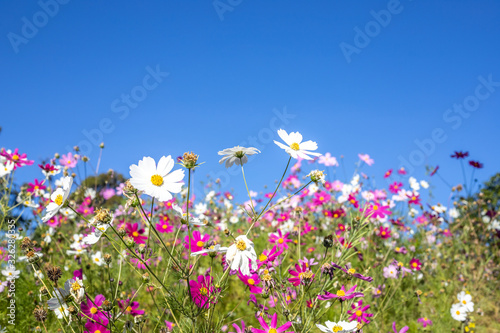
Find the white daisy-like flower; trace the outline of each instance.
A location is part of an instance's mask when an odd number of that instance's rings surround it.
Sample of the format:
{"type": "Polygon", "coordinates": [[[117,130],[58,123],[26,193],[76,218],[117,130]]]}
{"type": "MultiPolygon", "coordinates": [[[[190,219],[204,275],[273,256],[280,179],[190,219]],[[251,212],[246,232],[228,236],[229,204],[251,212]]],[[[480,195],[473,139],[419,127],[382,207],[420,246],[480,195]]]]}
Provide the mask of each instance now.
{"type": "Polygon", "coordinates": [[[46,208],[46,215],[42,219],[43,222],[47,222],[49,220],[59,211],[66,201],[69,196],[73,182],[73,178],[68,176],[67,176],[62,179],[62,187],[57,189],[52,193],[51,198],[52,202],[50,202],[46,208]]]}
{"type": "Polygon", "coordinates": [[[453,304],[450,310],[450,311],[452,318],[458,321],[465,321],[467,317],[467,309],[460,303],[455,303],[457,304],[453,304]]]}
{"type": "Polygon", "coordinates": [[[83,237],[82,242],[83,244],[92,245],[98,242],[102,236],[109,227],[109,224],[99,223],[95,225],[95,229],[92,233],[83,237]]]}
{"type": "Polygon", "coordinates": [[[351,322],[341,321],[337,322],[326,321],[325,326],[318,324],[315,325],[323,332],[328,333],[343,333],[354,332],[358,329],[357,328],[358,323],[355,321],[351,322]]]}
{"type": "Polygon", "coordinates": [[[311,181],[312,181],[317,184],[318,183],[325,184],[325,173],[324,175],[323,171],[317,170],[313,170],[306,176],[309,177],[310,177],[311,181]]]}
{"type": "Polygon", "coordinates": [[[103,254],[99,251],[92,255],[91,254],[91,258],[93,262],[99,266],[101,266],[104,262],[102,255],[103,254]]]}
{"type": "Polygon", "coordinates": [[[473,312],[474,310],[474,304],[472,301],[472,296],[464,291],[463,291],[456,295],[460,303],[467,311],[468,312],[473,312]]]}
{"type": "Polygon", "coordinates": [[[21,204],[25,206],[25,207],[34,208],[38,207],[38,205],[32,200],[31,196],[25,196],[21,193],[19,193],[19,194],[16,198],[16,202],[21,204]]]}
{"type": "MultiPolygon", "coordinates": [[[[186,221],[187,217],[186,213],[183,212],[181,207],[177,206],[179,205],[174,204],[172,207],[174,211],[174,214],[179,217],[183,220],[186,221]]],[[[198,218],[195,217],[190,214],[189,219],[189,225],[192,226],[205,226],[206,224],[198,218]]]]}
{"type": "Polygon", "coordinates": [[[248,156],[260,153],[258,149],[252,147],[248,148],[238,146],[231,148],[227,148],[223,150],[218,152],[218,155],[225,156],[218,162],[221,164],[225,163],[226,168],[233,166],[233,164],[239,165],[243,165],[248,162],[248,156]]]}
{"type": "Polygon", "coordinates": [[[15,164],[11,161],[5,161],[5,162],[0,164],[0,177],[3,177],[10,174],[14,168],[15,164]]]}
{"type": "Polygon", "coordinates": [[[59,319],[63,319],[64,317],[68,317],[69,313],[68,309],[68,305],[66,303],[62,303],[62,306],[58,307],[59,308],[54,309],[54,312],[57,318],[59,319]]]}
{"type": "Polygon", "coordinates": [[[308,160],[313,160],[309,155],[315,156],[319,156],[322,154],[318,153],[312,152],[318,148],[317,143],[310,140],[308,141],[302,142],[303,138],[299,132],[291,132],[289,135],[284,129],[278,130],[278,134],[282,140],[286,143],[286,145],[275,140],[273,142],[286,151],[292,157],[296,159],[300,158],[308,160]]]}
{"type": "Polygon", "coordinates": [[[6,270],[2,270],[1,273],[5,276],[8,281],[19,278],[20,274],[20,270],[14,270],[16,269],[12,267],[8,267],[6,270]]]}
{"type": "Polygon", "coordinates": [[[43,169],[42,170],[43,175],[47,178],[47,177],[52,176],[54,176],[58,174],[62,171],[62,167],[59,165],[53,165],[54,169],[54,170],[47,171],[43,169]]]}
{"type": "Polygon", "coordinates": [[[257,270],[257,256],[254,247],[254,243],[250,240],[244,235],[241,235],[236,238],[236,242],[227,249],[226,260],[230,266],[231,270],[240,270],[243,275],[250,275],[250,266],[253,270],[257,270]]]}
{"type": "Polygon", "coordinates": [[[195,252],[191,253],[191,256],[195,256],[207,253],[223,253],[227,251],[229,249],[226,247],[221,247],[220,243],[215,245],[210,247],[210,248],[195,252]]]}
{"type": "Polygon", "coordinates": [[[184,177],[184,171],[180,169],[170,172],[174,165],[174,161],[170,155],[161,157],[157,165],[156,164],[154,159],[150,157],[145,157],[136,165],[134,164],[130,166],[130,182],[134,187],[150,196],[162,201],[167,201],[173,198],[171,193],[178,193],[181,191],[183,183],[181,182],[184,177]]]}

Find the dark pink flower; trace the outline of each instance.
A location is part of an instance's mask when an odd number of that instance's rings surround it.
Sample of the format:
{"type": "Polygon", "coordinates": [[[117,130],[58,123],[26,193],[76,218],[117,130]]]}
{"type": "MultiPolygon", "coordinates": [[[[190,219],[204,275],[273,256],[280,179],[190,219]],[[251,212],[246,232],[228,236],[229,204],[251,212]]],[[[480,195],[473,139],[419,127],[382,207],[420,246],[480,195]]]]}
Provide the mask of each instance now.
{"type": "Polygon", "coordinates": [[[239,270],[238,275],[238,276],[243,283],[249,287],[249,291],[252,293],[256,294],[260,294],[263,292],[263,288],[256,286],[260,283],[260,279],[258,274],[253,274],[249,276],[243,275],[239,270]]]}
{"type": "Polygon", "coordinates": [[[189,282],[192,299],[197,306],[201,308],[209,308],[210,304],[210,298],[214,290],[212,283],[212,277],[208,275],[198,275],[197,281],[191,280],[189,282]]]}
{"type": "Polygon", "coordinates": [[[0,152],[0,156],[4,157],[8,160],[14,163],[14,170],[25,165],[31,165],[35,162],[27,159],[27,155],[25,153],[21,154],[19,154],[18,149],[17,147],[12,154],[9,149],[8,151],[3,148],[0,152]]]}
{"type": "Polygon", "coordinates": [[[121,301],[119,299],[118,302],[119,307],[125,314],[129,314],[135,317],[135,316],[140,315],[142,315],[146,312],[143,310],[137,310],[139,306],[139,302],[134,301],[130,303],[130,299],[129,299],[121,301]]]}
{"type": "Polygon", "coordinates": [[[358,301],[360,302],[354,302],[351,306],[352,310],[347,311],[351,316],[348,321],[355,321],[359,322],[363,321],[365,323],[370,323],[369,319],[368,318],[373,316],[373,314],[370,314],[366,312],[370,307],[370,305],[367,305],[363,306],[363,300],[358,301]]]}
{"type": "Polygon", "coordinates": [[[271,234],[269,238],[269,242],[274,244],[280,248],[283,249],[287,249],[289,248],[287,244],[288,243],[293,242],[293,240],[292,239],[288,239],[289,234],[291,233],[285,233],[287,234],[283,235],[281,229],[278,229],[278,235],[274,234],[271,234]]]}
{"type": "MultiPolygon", "coordinates": [[[[184,241],[184,247],[191,250],[191,252],[197,252],[205,249],[205,244],[209,241],[210,237],[209,233],[202,236],[201,237],[201,233],[197,230],[195,230],[192,234],[191,240],[189,240],[189,235],[186,235],[184,241]]],[[[202,255],[207,255],[206,253],[202,255]]]]}
{"type": "Polygon", "coordinates": [[[363,293],[359,292],[355,292],[357,285],[354,285],[352,288],[346,291],[344,286],[342,286],[335,294],[329,293],[331,292],[326,292],[325,295],[319,295],[318,298],[320,300],[339,299],[340,301],[344,301],[350,299],[358,297],[363,297],[364,295],[363,293]]]}
{"type": "Polygon", "coordinates": [[[288,322],[283,325],[279,327],[277,327],[277,313],[275,313],[272,318],[270,324],[268,325],[262,317],[259,317],[258,320],[260,324],[263,329],[261,329],[251,328],[251,332],[256,333],[271,333],[269,332],[276,333],[295,333],[292,331],[285,331],[292,326],[292,322],[288,322]]]}
{"type": "Polygon", "coordinates": [[[139,229],[139,227],[138,223],[130,224],[132,223],[126,223],[126,227],[127,235],[132,238],[136,243],[141,244],[145,244],[146,239],[147,241],[147,236],[142,236],[142,234],[146,231],[143,229],[139,229]]]}

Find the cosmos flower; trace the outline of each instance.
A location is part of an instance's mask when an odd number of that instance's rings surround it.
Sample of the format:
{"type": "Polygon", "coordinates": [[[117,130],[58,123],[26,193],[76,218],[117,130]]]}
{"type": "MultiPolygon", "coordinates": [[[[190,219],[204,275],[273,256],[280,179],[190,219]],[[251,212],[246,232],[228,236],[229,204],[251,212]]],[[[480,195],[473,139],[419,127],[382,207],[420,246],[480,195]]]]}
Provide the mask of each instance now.
{"type": "Polygon", "coordinates": [[[389,208],[388,204],[384,206],[381,204],[377,203],[373,203],[366,209],[365,214],[366,216],[370,216],[372,218],[383,218],[386,216],[391,214],[392,213],[388,210],[389,208]]]}
{"type": "Polygon", "coordinates": [[[318,162],[320,164],[322,164],[326,166],[339,166],[339,165],[336,158],[332,156],[331,155],[328,151],[326,154],[319,157],[318,162]]]}
{"type": "Polygon", "coordinates": [[[230,333],[245,333],[247,332],[244,321],[242,319],[241,324],[241,329],[237,324],[233,324],[231,325],[235,328],[236,332],[227,332],[230,333]]]}
{"type": "Polygon", "coordinates": [[[258,268],[259,268],[263,265],[265,265],[270,266],[272,262],[274,262],[283,252],[283,250],[280,246],[279,248],[275,245],[270,251],[266,250],[263,251],[261,255],[259,255],[258,260],[259,260],[258,264],[258,268]]]}
{"type": "Polygon", "coordinates": [[[42,173],[43,173],[45,177],[53,176],[59,174],[62,170],[61,166],[49,164],[50,163],[47,163],[44,165],[39,164],[38,166],[42,169],[42,173]]]}
{"type": "Polygon", "coordinates": [[[105,314],[98,308],[102,306],[102,305],[105,300],[105,299],[104,295],[100,294],[96,295],[93,302],[90,298],[87,298],[87,301],[81,303],[81,309],[82,313],[86,315],[87,317],[100,322],[106,322],[107,325],[108,320],[105,314]]]}
{"type": "Polygon", "coordinates": [[[73,155],[70,151],[68,154],[64,155],[63,154],[59,160],[59,162],[62,166],[70,168],[74,168],[77,164],[79,157],[78,155],[73,155]]]}
{"type": "Polygon", "coordinates": [[[458,299],[460,303],[467,311],[468,312],[473,312],[474,310],[474,304],[472,301],[472,296],[464,291],[461,291],[457,296],[458,299]]]}
{"type": "Polygon", "coordinates": [[[293,333],[293,331],[287,331],[287,329],[291,327],[293,323],[289,322],[288,322],[283,325],[279,327],[277,327],[277,313],[276,313],[272,316],[271,320],[271,324],[270,322],[269,326],[261,316],[259,316],[258,320],[260,324],[263,329],[261,329],[251,328],[251,332],[254,333],[293,333]]]}
{"type": "Polygon", "coordinates": [[[139,244],[144,244],[148,237],[142,235],[146,231],[143,229],[139,229],[139,227],[138,223],[130,224],[132,223],[127,223],[126,226],[126,231],[128,236],[133,238],[134,241],[139,244]]]}
{"type": "Polygon", "coordinates": [[[293,276],[294,277],[289,278],[288,280],[292,285],[297,286],[304,282],[304,278],[308,278],[306,279],[311,280],[314,278],[314,275],[310,270],[307,264],[307,263],[304,262],[300,264],[295,264],[295,270],[291,269],[289,270],[289,274],[293,276]]]}
{"type": "Polygon", "coordinates": [[[274,235],[274,233],[269,236],[269,242],[275,245],[284,250],[284,249],[288,249],[289,247],[287,243],[290,243],[294,241],[292,240],[287,237],[291,234],[287,232],[284,236],[281,230],[282,229],[278,229],[278,233],[274,235]]]}
{"type": "Polygon", "coordinates": [[[192,252],[190,255],[192,256],[208,254],[213,253],[222,253],[227,252],[228,247],[221,247],[220,243],[215,245],[211,246],[210,247],[196,252],[192,252]]]}
{"type": "Polygon", "coordinates": [[[0,163],[0,177],[3,177],[10,174],[14,169],[15,165],[12,161],[8,161],[8,160],[3,163],[0,163]]]}
{"type": "Polygon", "coordinates": [[[384,279],[385,278],[390,278],[397,279],[398,277],[398,270],[396,266],[394,265],[390,265],[386,267],[384,267],[383,272],[384,279]]]}
{"type": "Polygon", "coordinates": [[[192,300],[198,307],[203,308],[209,308],[210,304],[210,299],[211,295],[214,291],[212,284],[213,277],[206,275],[198,275],[197,281],[191,280],[189,282],[191,292],[192,300]]]}
{"type": "Polygon", "coordinates": [[[367,305],[363,306],[363,300],[358,301],[360,302],[354,302],[351,306],[352,310],[347,311],[352,316],[348,319],[352,322],[353,321],[368,323],[370,322],[368,318],[373,316],[373,314],[370,314],[366,312],[370,307],[370,305],[367,305]]]}
{"type": "Polygon", "coordinates": [[[467,309],[460,303],[455,303],[457,304],[453,304],[450,310],[450,311],[452,318],[458,321],[465,321],[467,317],[467,309]]]}
{"type": "Polygon", "coordinates": [[[393,169],[389,169],[389,170],[385,172],[384,177],[385,178],[386,178],[390,177],[393,171],[393,169]]]}
{"type": "Polygon", "coordinates": [[[256,294],[260,294],[264,291],[263,290],[262,288],[257,286],[260,282],[260,278],[258,274],[253,274],[248,276],[246,275],[241,274],[239,271],[238,276],[243,283],[249,287],[249,291],[252,293],[256,294]]]}
{"type": "Polygon", "coordinates": [[[73,182],[73,178],[68,176],[67,176],[62,179],[62,188],[59,188],[54,191],[51,196],[51,201],[48,205],[46,209],[46,215],[42,219],[43,222],[47,222],[51,218],[59,211],[66,201],[70,193],[73,182]]]}
{"type": "Polygon", "coordinates": [[[459,159],[464,159],[469,156],[469,153],[468,152],[456,151],[455,151],[453,155],[451,155],[452,158],[459,159]]]}
{"type": "Polygon", "coordinates": [[[125,314],[129,314],[135,317],[135,316],[140,315],[142,315],[146,312],[143,310],[137,310],[139,307],[140,303],[135,301],[131,302],[130,303],[130,299],[126,299],[128,300],[122,300],[124,301],[118,300],[118,302],[119,308],[124,311],[125,314]]]}
{"type": "Polygon", "coordinates": [[[13,153],[11,150],[5,150],[3,147],[0,152],[0,156],[4,157],[7,161],[9,161],[13,163],[13,170],[26,165],[31,165],[35,162],[27,159],[27,155],[24,153],[19,155],[18,148],[15,149],[13,153]]]}
{"type": "Polygon", "coordinates": [[[236,237],[235,243],[228,248],[226,255],[226,260],[230,266],[231,270],[240,270],[242,274],[246,275],[250,275],[250,268],[255,271],[257,268],[257,256],[254,247],[254,243],[250,240],[244,235],[239,235],[241,236],[236,237]]]}
{"type": "Polygon", "coordinates": [[[145,157],[136,165],[134,164],[130,166],[130,182],[135,188],[160,201],[167,201],[172,199],[172,193],[179,193],[182,188],[182,181],[184,177],[184,171],[180,169],[170,172],[174,165],[174,161],[170,155],[161,157],[157,165],[156,164],[154,159],[150,157],[145,157]]]}
{"type": "Polygon", "coordinates": [[[475,168],[478,169],[480,169],[484,167],[485,166],[481,163],[477,161],[470,160],[469,162],[469,166],[470,165],[475,168]]]}
{"type": "Polygon", "coordinates": [[[412,269],[417,271],[421,270],[421,266],[422,264],[419,259],[413,258],[410,262],[409,264],[411,268],[412,269]]]}
{"type": "Polygon", "coordinates": [[[391,230],[387,227],[380,226],[378,232],[379,237],[383,239],[387,239],[391,237],[391,230]]]}
{"type": "Polygon", "coordinates": [[[393,327],[393,332],[395,333],[406,333],[409,329],[409,327],[407,326],[404,327],[398,332],[396,326],[396,322],[393,322],[392,329],[393,327]]]}
{"type": "MultiPolygon", "coordinates": [[[[184,241],[184,248],[189,249],[193,252],[201,251],[205,248],[205,244],[207,243],[210,238],[210,235],[208,234],[201,236],[201,233],[197,230],[196,230],[192,232],[191,239],[189,239],[189,235],[186,235],[184,241]]],[[[207,254],[202,254],[205,255],[207,254]]]]}
{"type": "Polygon", "coordinates": [[[218,152],[218,156],[219,155],[223,156],[219,163],[221,164],[225,163],[225,167],[228,168],[234,164],[239,165],[243,165],[248,162],[248,156],[256,154],[261,152],[257,149],[252,147],[248,148],[238,146],[231,148],[227,148],[223,150],[218,152]]]}
{"type": "Polygon", "coordinates": [[[309,155],[314,156],[320,156],[320,153],[311,152],[317,149],[317,143],[310,140],[308,141],[302,142],[303,138],[299,132],[291,132],[289,135],[284,129],[278,130],[278,134],[282,140],[286,143],[286,145],[275,140],[274,139],[274,143],[284,150],[292,157],[296,159],[301,158],[307,160],[313,160],[309,155]]]}
{"type": "Polygon", "coordinates": [[[350,322],[342,321],[336,322],[326,321],[324,326],[320,324],[316,324],[316,325],[322,332],[329,333],[344,333],[355,332],[357,329],[358,322],[354,321],[350,322]]]}
{"type": "Polygon", "coordinates": [[[417,323],[418,321],[422,326],[424,328],[428,326],[431,326],[433,324],[431,320],[425,317],[417,319],[417,323]]]}
{"type": "Polygon", "coordinates": [[[320,300],[339,299],[340,301],[344,301],[350,299],[364,296],[364,294],[359,292],[355,292],[357,285],[354,285],[353,287],[346,291],[344,286],[343,286],[334,294],[327,292],[323,295],[319,295],[318,298],[320,300]]]}

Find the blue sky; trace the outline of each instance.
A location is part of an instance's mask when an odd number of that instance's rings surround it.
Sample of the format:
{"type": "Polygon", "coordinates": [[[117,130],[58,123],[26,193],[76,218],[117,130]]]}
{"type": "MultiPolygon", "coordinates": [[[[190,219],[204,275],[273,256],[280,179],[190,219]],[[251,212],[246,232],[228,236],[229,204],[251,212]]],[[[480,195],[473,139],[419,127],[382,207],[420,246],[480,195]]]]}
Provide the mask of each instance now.
{"type": "MultiPolygon", "coordinates": [[[[500,100],[500,1],[417,0],[348,2],[323,0],[311,2],[227,0],[198,2],[178,1],[149,1],[145,3],[126,1],[87,2],[74,0],[43,0],[39,2],[1,1],[0,6],[0,56],[2,128],[0,146],[19,149],[37,162],[79,144],[96,164],[100,140],[106,144],[101,165],[102,172],[111,168],[126,174],[129,166],[145,156],[180,155],[187,150],[196,152],[205,163],[197,172],[196,181],[202,181],[207,174],[225,179],[225,189],[235,188],[238,193],[244,193],[240,176],[228,174],[218,162],[217,150],[243,143],[256,146],[263,152],[248,165],[246,172],[252,189],[258,191],[280,177],[288,156],[271,141],[277,127],[301,132],[305,138],[317,141],[321,153],[330,152],[338,158],[343,155],[347,173],[352,174],[358,153],[369,153],[375,161],[374,166],[362,168],[369,175],[377,176],[379,184],[384,184],[382,175],[389,168],[398,168],[403,162],[419,180],[424,176],[424,165],[440,165],[443,177],[453,184],[463,181],[459,165],[448,157],[455,150],[466,150],[486,167],[475,174],[481,182],[499,170],[500,150],[497,144],[500,100]]],[[[18,175],[23,181],[42,176],[36,167],[22,168],[18,175]]],[[[439,201],[447,201],[448,189],[437,179],[433,179],[439,201]]],[[[336,176],[345,181],[339,169],[336,176]]]]}

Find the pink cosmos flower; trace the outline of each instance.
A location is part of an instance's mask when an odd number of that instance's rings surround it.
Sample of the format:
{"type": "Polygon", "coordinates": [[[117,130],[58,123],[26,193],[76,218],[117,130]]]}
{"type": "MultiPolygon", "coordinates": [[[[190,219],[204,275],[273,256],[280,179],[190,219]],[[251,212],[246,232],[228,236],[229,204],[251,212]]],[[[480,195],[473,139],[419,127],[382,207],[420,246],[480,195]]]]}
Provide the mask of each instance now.
{"type": "Polygon", "coordinates": [[[38,196],[39,192],[47,188],[43,185],[44,181],[38,181],[38,179],[36,179],[35,178],[34,183],[30,183],[28,184],[28,188],[25,190],[29,193],[34,193],[35,196],[38,196]]]}
{"type": "Polygon", "coordinates": [[[330,194],[324,191],[320,191],[322,192],[316,192],[314,195],[313,203],[318,206],[328,202],[331,198],[330,194]]]}
{"type": "Polygon", "coordinates": [[[46,222],[47,225],[53,228],[54,228],[58,227],[61,223],[63,219],[63,217],[59,215],[56,215],[54,216],[46,222]]]}
{"type": "Polygon", "coordinates": [[[289,322],[288,322],[283,325],[279,327],[277,327],[277,313],[275,313],[272,318],[269,326],[262,317],[259,317],[258,320],[260,324],[263,329],[261,329],[251,328],[251,332],[254,333],[271,333],[269,332],[276,333],[295,333],[292,331],[287,331],[287,329],[291,327],[293,323],[289,322]]]}
{"type": "Polygon", "coordinates": [[[431,320],[425,317],[424,318],[420,318],[416,321],[419,322],[421,324],[424,329],[427,326],[431,326],[433,324],[431,320]]]}
{"type": "Polygon", "coordinates": [[[404,167],[402,167],[398,170],[398,174],[402,175],[406,175],[407,173],[404,167]]]}
{"type": "Polygon", "coordinates": [[[408,203],[410,204],[421,205],[421,200],[419,194],[413,193],[411,195],[407,195],[407,196],[409,199],[408,203]]]}
{"type": "Polygon", "coordinates": [[[370,323],[369,319],[368,318],[373,316],[373,314],[370,314],[366,312],[370,307],[370,305],[363,306],[363,300],[358,301],[360,302],[354,302],[351,306],[352,310],[347,311],[351,316],[348,321],[355,321],[359,322],[363,321],[365,323],[370,323]]]}
{"type": "Polygon", "coordinates": [[[349,194],[348,199],[348,200],[355,208],[359,208],[359,204],[354,195],[355,194],[349,194]]]}
{"type": "Polygon", "coordinates": [[[108,315],[101,311],[99,308],[103,303],[105,299],[105,298],[102,294],[98,294],[95,298],[93,302],[90,298],[87,298],[87,301],[82,302],[80,306],[83,314],[92,319],[103,323],[106,322],[107,325],[108,321],[108,318],[107,320],[108,315]]]}
{"type": "Polygon", "coordinates": [[[158,232],[163,233],[168,233],[173,232],[174,229],[173,226],[168,223],[169,222],[162,219],[161,218],[159,223],[156,223],[156,228],[158,232]]]}
{"type": "Polygon", "coordinates": [[[59,162],[63,167],[74,168],[77,164],[79,157],[78,155],[73,155],[70,151],[68,154],[64,155],[62,155],[59,161],[59,162]]]}
{"type": "Polygon", "coordinates": [[[342,191],[342,189],[344,185],[341,181],[337,180],[336,180],[332,182],[332,187],[334,191],[342,191]]]}
{"type": "Polygon", "coordinates": [[[266,250],[264,250],[262,254],[258,257],[258,268],[259,268],[263,265],[269,266],[283,253],[283,249],[282,248],[275,245],[270,251],[266,250]]]}
{"type": "Polygon", "coordinates": [[[189,282],[191,292],[192,300],[198,307],[203,308],[209,308],[210,304],[210,298],[214,290],[212,283],[213,278],[208,275],[198,275],[197,281],[191,280],[189,282]]]}
{"type": "Polygon", "coordinates": [[[120,308],[125,314],[129,314],[135,317],[135,316],[140,315],[142,315],[146,312],[143,310],[137,310],[139,306],[139,302],[134,301],[130,303],[130,299],[126,299],[128,300],[122,300],[124,301],[118,300],[119,309],[120,308]]]}
{"type": "MultiPolygon", "coordinates": [[[[205,249],[205,245],[209,240],[211,235],[207,234],[206,234],[202,237],[200,231],[196,230],[192,233],[191,242],[189,242],[189,235],[186,235],[184,241],[184,247],[192,252],[197,252],[205,249]]],[[[207,255],[207,253],[206,253],[202,255],[207,255]]]]}
{"type": "Polygon", "coordinates": [[[414,258],[412,260],[411,258],[410,265],[411,269],[418,271],[421,270],[422,263],[418,259],[414,258]]]}
{"type": "Polygon", "coordinates": [[[27,159],[27,154],[23,153],[24,154],[19,154],[18,149],[17,147],[12,153],[10,150],[5,150],[3,147],[0,152],[0,156],[6,157],[5,158],[9,161],[10,161],[14,163],[14,167],[13,168],[14,170],[25,165],[31,165],[35,162],[27,159]]]}
{"type": "Polygon", "coordinates": [[[391,176],[393,169],[388,169],[390,170],[386,171],[385,175],[384,173],[384,178],[387,178],[391,176]]]}
{"type": "Polygon", "coordinates": [[[429,222],[426,216],[424,215],[422,215],[416,218],[416,222],[420,224],[427,224],[425,223],[429,222]]]}
{"type": "Polygon", "coordinates": [[[398,268],[394,265],[390,265],[386,267],[384,267],[383,272],[383,274],[384,278],[388,278],[397,279],[398,277],[398,268]]]}
{"type": "Polygon", "coordinates": [[[328,151],[327,153],[319,157],[318,162],[320,164],[322,164],[328,167],[329,166],[337,166],[339,165],[336,158],[332,156],[331,155],[328,151]]]}
{"type": "Polygon", "coordinates": [[[383,239],[387,239],[391,237],[391,230],[387,227],[380,226],[378,232],[379,237],[383,239]]]}
{"type": "Polygon", "coordinates": [[[291,234],[289,233],[285,233],[287,234],[283,235],[281,229],[278,229],[278,235],[272,233],[269,237],[269,242],[276,245],[277,246],[282,249],[287,249],[290,247],[286,244],[294,241],[292,240],[287,237],[291,234]]]}
{"type": "Polygon", "coordinates": [[[369,216],[372,218],[383,218],[388,215],[392,214],[389,210],[389,205],[383,206],[379,203],[372,203],[374,204],[370,204],[369,208],[366,209],[365,216],[369,216]]]}
{"type": "Polygon", "coordinates": [[[101,191],[101,194],[105,200],[107,200],[114,196],[116,193],[115,189],[111,188],[106,188],[101,191]]]}
{"type": "MultiPolygon", "coordinates": [[[[289,272],[293,277],[287,280],[295,286],[296,286],[300,285],[302,281],[304,273],[308,271],[309,271],[309,269],[306,264],[307,263],[302,263],[301,265],[297,264],[295,264],[295,270],[290,269],[289,272]]],[[[311,280],[315,277],[313,273],[311,280]]]]}
{"type": "Polygon", "coordinates": [[[395,181],[394,183],[390,184],[389,189],[390,192],[394,194],[396,194],[403,188],[403,184],[401,182],[397,182],[395,181]]]}
{"type": "Polygon", "coordinates": [[[249,287],[249,291],[252,293],[256,294],[260,294],[264,291],[263,290],[262,288],[257,286],[260,282],[260,278],[258,274],[253,274],[249,276],[243,275],[239,270],[238,275],[238,276],[243,283],[249,287]]]}
{"type": "Polygon", "coordinates": [[[139,227],[138,223],[130,224],[132,223],[126,223],[126,228],[127,234],[130,238],[131,236],[135,242],[139,244],[145,244],[146,239],[147,241],[147,236],[142,236],[142,234],[146,231],[143,229],[139,229],[139,227]]]}
{"type": "Polygon", "coordinates": [[[367,154],[358,154],[358,157],[363,161],[370,166],[374,164],[374,160],[370,158],[371,157],[367,154]]]}
{"type": "Polygon", "coordinates": [[[339,299],[340,301],[344,301],[350,299],[364,296],[364,294],[360,292],[355,292],[357,285],[355,285],[347,291],[345,290],[345,286],[343,286],[335,293],[337,294],[333,294],[329,292],[325,292],[325,295],[318,295],[318,299],[320,300],[339,299]]]}

